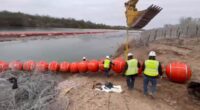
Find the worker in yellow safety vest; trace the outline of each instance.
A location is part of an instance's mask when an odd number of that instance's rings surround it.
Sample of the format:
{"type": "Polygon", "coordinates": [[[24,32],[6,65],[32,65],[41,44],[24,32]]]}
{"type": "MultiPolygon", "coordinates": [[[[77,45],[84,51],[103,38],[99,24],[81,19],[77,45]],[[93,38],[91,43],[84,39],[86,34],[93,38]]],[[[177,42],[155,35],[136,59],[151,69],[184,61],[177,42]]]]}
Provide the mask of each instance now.
{"type": "Polygon", "coordinates": [[[157,80],[157,79],[160,75],[160,78],[162,78],[162,67],[160,62],[156,60],[156,53],[155,51],[151,51],[149,54],[149,59],[145,61],[143,67],[144,81],[143,83],[144,95],[147,95],[148,93],[148,85],[150,81],[151,85],[151,91],[149,95],[151,95],[153,98],[156,92],[157,80]]]}
{"type": "Polygon", "coordinates": [[[128,59],[125,65],[124,74],[126,77],[126,79],[127,85],[129,89],[133,89],[134,87],[134,85],[135,79],[138,74],[138,68],[140,68],[140,64],[137,59],[133,58],[133,54],[132,53],[128,53],[128,59]]]}
{"type": "Polygon", "coordinates": [[[107,78],[108,77],[111,75],[109,73],[111,69],[111,66],[114,65],[111,60],[110,57],[111,56],[106,56],[106,58],[103,62],[104,70],[104,72],[107,78]]]}

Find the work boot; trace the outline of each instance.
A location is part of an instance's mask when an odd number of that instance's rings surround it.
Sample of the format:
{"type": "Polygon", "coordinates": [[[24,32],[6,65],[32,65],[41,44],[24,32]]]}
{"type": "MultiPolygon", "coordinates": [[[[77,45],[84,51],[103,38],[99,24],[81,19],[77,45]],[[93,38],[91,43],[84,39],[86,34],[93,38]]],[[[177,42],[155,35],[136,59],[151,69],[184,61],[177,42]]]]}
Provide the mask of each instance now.
{"type": "Polygon", "coordinates": [[[133,90],[133,87],[128,87],[128,90],[133,90]]]}
{"type": "Polygon", "coordinates": [[[155,99],[155,94],[151,93],[149,93],[149,96],[153,99],[155,99]]]}

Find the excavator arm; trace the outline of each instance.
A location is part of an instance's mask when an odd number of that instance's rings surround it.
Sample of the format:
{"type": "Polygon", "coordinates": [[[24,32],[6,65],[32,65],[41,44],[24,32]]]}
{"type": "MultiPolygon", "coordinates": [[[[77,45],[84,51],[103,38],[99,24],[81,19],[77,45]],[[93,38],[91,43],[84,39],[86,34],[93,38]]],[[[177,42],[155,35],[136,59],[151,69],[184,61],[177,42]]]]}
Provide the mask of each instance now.
{"type": "Polygon", "coordinates": [[[135,29],[140,29],[144,27],[163,9],[161,7],[154,5],[148,6],[150,7],[145,10],[139,11],[138,10],[136,7],[136,3],[137,4],[139,0],[129,0],[129,1],[125,3],[126,11],[125,10],[126,20],[128,28],[135,29]]]}

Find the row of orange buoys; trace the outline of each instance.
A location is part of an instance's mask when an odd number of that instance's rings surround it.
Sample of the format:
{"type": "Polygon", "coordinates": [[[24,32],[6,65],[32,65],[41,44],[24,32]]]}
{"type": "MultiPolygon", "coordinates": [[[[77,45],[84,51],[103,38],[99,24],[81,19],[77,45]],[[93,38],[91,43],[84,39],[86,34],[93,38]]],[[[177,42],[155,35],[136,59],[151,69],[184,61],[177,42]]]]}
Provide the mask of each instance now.
{"type": "MultiPolygon", "coordinates": [[[[65,61],[65,62],[58,63],[57,61],[53,61],[49,63],[45,61],[33,62],[35,61],[30,60],[28,61],[23,62],[19,61],[13,61],[8,63],[4,61],[0,61],[0,71],[5,71],[9,69],[15,70],[18,71],[24,70],[25,71],[32,71],[37,70],[41,72],[49,71],[56,72],[66,72],[77,73],[82,72],[80,73],[90,72],[94,72],[103,71],[104,69],[103,64],[103,60],[98,61],[98,60],[83,61],[79,62],[74,62],[70,63],[65,61]]],[[[112,70],[117,73],[122,73],[125,65],[125,61],[121,58],[119,58],[112,61],[114,62],[112,63],[116,64],[112,66],[112,70]]]]}
{"type": "Polygon", "coordinates": [[[94,32],[0,32],[0,37],[19,37],[34,36],[52,36],[67,35],[73,35],[88,34],[95,34],[104,33],[107,31],[98,31],[94,32]]]}
{"type": "MultiPolygon", "coordinates": [[[[40,72],[44,72],[48,71],[55,72],[61,72],[80,73],[93,72],[93,73],[101,71],[101,73],[104,69],[103,64],[103,60],[92,60],[88,61],[74,62],[70,63],[65,61],[65,62],[58,63],[57,61],[53,61],[49,63],[48,63],[45,61],[43,61],[35,62],[31,60],[29,61],[23,62],[17,61],[13,61],[9,63],[8,63],[4,61],[0,61],[0,72],[10,69],[17,71],[23,71],[21,70],[28,71],[32,71],[36,70],[40,72]]],[[[162,66],[163,70],[165,69],[166,71],[166,76],[172,81],[180,83],[183,83],[189,80],[190,79],[192,74],[190,66],[187,65],[187,64],[180,62],[171,62],[173,63],[169,63],[166,67],[162,66]]],[[[116,74],[120,74],[123,72],[126,62],[122,58],[118,58],[113,60],[114,66],[113,64],[112,69],[116,74]]],[[[138,70],[138,74],[140,75],[142,74],[142,65],[138,70]]],[[[140,64],[143,65],[142,63],[140,64]]]]}

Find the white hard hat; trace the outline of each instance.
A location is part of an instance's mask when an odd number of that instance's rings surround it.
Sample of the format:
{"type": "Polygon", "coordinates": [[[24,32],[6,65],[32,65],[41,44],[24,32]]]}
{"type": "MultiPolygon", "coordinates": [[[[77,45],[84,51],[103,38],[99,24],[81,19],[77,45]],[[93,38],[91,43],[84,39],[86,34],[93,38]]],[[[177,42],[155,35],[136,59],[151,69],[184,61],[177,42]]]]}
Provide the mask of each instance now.
{"type": "Polygon", "coordinates": [[[105,57],[108,59],[111,57],[107,56],[105,57]]]}
{"type": "Polygon", "coordinates": [[[156,52],[154,51],[150,51],[149,56],[156,56],[156,52]]]}
{"type": "Polygon", "coordinates": [[[132,53],[128,53],[128,56],[133,56],[133,54],[132,53]]]}
{"type": "Polygon", "coordinates": [[[86,57],[84,57],[81,59],[86,59],[86,57]]]}

